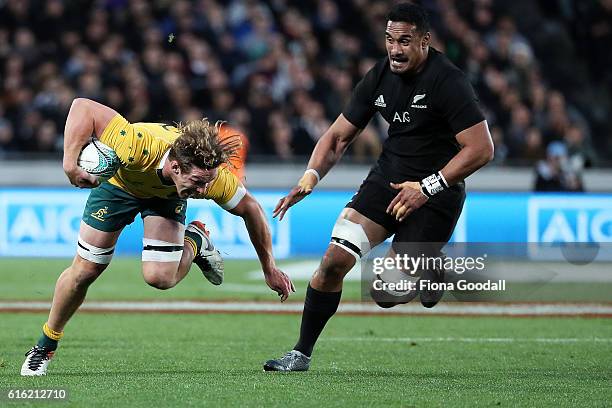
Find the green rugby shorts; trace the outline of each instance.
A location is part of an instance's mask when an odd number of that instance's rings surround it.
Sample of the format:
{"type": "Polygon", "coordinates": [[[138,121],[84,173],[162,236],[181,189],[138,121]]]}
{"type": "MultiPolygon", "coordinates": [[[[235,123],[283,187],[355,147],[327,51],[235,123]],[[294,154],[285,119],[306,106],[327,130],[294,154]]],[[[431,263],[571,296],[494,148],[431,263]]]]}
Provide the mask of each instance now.
{"type": "Polygon", "coordinates": [[[104,182],[90,192],[84,211],[82,219],[86,224],[98,230],[106,232],[112,232],[120,230],[134,221],[136,215],[140,213],[143,219],[147,216],[159,216],[177,221],[184,225],[186,216],[187,200],[178,198],[165,199],[159,198],[138,198],[107,182],[104,182]]]}

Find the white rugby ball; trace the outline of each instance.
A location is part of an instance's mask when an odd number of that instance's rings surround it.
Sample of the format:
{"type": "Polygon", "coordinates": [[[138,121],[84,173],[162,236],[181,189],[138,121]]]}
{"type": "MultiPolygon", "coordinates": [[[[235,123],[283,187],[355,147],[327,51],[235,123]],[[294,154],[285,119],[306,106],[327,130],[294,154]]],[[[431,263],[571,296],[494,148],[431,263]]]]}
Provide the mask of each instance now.
{"type": "Polygon", "coordinates": [[[98,140],[94,139],[91,143],[87,144],[80,153],[77,164],[90,174],[96,176],[102,181],[109,179],[116,173],[120,166],[120,160],[116,153],[112,148],[98,140]]]}

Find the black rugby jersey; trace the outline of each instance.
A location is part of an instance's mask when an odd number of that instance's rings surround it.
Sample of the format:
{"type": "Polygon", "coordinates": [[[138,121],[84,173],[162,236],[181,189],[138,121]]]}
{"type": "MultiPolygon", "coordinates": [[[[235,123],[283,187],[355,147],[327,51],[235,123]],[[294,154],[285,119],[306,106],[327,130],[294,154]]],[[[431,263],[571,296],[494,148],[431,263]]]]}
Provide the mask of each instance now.
{"type": "Polygon", "coordinates": [[[372,173],[381,176],[387,181],[400,182],[408,180],[417,181],[443,168],[459,151],[460,147],[455,138],[456,134],[484,120],[476,95],[465,75],[440,52],[430,47],[424,68],[417,74],[409,75],[394,74],[390,70],[388,56],[381,60],[373,67],[355,87],[350,101],[342,113],[357,128],[364,128],[375,113],[379,112],[389,124],[388,136],[383,145],[383,150],[372,173]]]}

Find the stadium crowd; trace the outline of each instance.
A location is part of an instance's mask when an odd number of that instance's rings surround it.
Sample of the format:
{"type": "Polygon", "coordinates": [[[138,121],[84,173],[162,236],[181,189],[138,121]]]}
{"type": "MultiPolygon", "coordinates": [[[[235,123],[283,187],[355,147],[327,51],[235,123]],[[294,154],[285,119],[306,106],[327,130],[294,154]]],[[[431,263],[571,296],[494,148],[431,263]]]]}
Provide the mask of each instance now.
{"type": "MultiPolygon", "coordinates": [[[[391,2],[371,0],[175,0],[0,0],[0,152],[61,152],[63,124],[73,97],[93,98],[115,108],[131,121],[173,122],[203,117],[226,120],[250,136],[250,156],[273,155],[280,161],[310,154],[317,140],[346,103],[357,80],[384,54],[385,15],[391,2]]],[[[612,87],[612,0],[569,1],[565,0],[426,0],[419,2],[429,10],[435,47],[443,52],[469,76],[485,110],[495,144],[495,164],[526,164],[546,168],[547,153],[564,154],[563,165],[578,173],[583,167],[603,164],[611,151],[610,94],[612,87]]],[[[369,161],[380,152],[386,124],[380,117],[365,130],[349,151],[355,161],[369,161]]]]}

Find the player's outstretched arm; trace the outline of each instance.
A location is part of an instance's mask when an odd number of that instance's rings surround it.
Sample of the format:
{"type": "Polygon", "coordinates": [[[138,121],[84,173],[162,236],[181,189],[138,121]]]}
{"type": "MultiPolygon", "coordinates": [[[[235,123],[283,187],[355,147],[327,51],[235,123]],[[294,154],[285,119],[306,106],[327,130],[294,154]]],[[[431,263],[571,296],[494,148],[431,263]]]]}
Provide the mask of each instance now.
{"type": "Polygon", "coordinates": [[[360,132],[360,129],[356,127],[341,114],[319,140],[314,149],[308,164],[308,168],[298,183],[287,196],[283,197],[278,203],[273,213],[273,217],[280,216],[281,221],[287,210],[292,206],[303,199],[306,195],[310,194],[316,185],[330,170],[340,159],[350,144],[360,132]]]}
{"type": "Polygon", "coordinates": [[[259,204],[251,194],[247,192],[245,196],[241,199],[237,206],[228,211],[243,218],[249,234],[250,239],[254,246],[261,264],[267,285],[281,297],[281,301],[285,301],[291,293],[296,291],[291,280],[286,274],[276,267],[272,251],[272,242],[270,233],[264,212],[259,204]]]}
{"type": "Polygon", "coordinates": [[[99,183],[96,177],[89,174],[80,168],[77,164],[78,157],[82,149],[90,140],[92,134],[101,135],[104,130],[113,117],[118,113],[113,109],[91,100],[84,98],[76,98],[72,104],[66,122],[64,133],[64,148],[63,167],[66,174],[72,184],[78,187],[89,188],[97,186],[99,183]]]}

